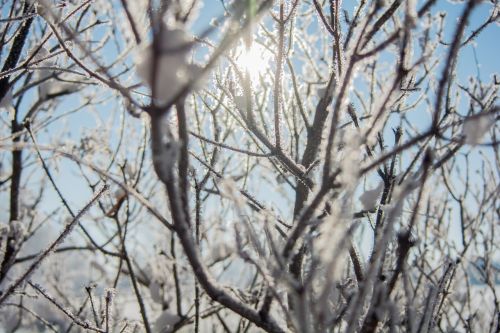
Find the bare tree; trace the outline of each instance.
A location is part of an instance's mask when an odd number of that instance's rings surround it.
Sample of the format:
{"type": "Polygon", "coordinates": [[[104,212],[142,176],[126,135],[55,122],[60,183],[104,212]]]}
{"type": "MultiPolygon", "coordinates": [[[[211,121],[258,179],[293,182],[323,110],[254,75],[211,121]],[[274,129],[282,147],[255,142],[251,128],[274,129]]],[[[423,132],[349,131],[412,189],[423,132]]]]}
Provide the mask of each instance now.
{"type": "Polygon", "coordinates": [[[496,45],[484,45],[482,35],[499,33],[499,1],[375,0],[280,0],[203,1],[1,0],[0,39],[0,200],[0,326],[6,331],[171,332],[175,331],[214,332],[500,332],[498,224],[500,220],[498,137],[499,133],[498,74],[480,67],[481,56],[491,56],[496,45]]]}

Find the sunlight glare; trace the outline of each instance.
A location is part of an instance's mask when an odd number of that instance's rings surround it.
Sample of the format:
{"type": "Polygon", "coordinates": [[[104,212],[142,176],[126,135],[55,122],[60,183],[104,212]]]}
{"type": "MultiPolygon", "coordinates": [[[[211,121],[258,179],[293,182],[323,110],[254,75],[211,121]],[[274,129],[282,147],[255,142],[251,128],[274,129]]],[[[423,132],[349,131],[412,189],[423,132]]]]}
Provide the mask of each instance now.
{"type": "Polygon", "coordinates": [[[258,44],[253,43],[252,47],[248,50],[243,46],[239,47],[240,51],[236,59],[236,62],[240,70],[250,73],[249,74],[252,82],[257,81],[260,75],[263,75],[269,65],[269,52],[263,47],[258,44]]]}

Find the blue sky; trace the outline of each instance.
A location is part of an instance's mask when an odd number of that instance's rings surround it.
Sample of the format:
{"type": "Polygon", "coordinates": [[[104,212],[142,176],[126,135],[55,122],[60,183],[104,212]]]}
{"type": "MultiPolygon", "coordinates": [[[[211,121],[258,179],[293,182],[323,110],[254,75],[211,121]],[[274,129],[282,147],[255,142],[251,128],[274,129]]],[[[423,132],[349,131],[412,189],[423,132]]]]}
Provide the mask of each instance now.
{"type": "MultiPolygon", "coordinates": [[[[488,82],[492,73],[498,73],[500,71],[500,67],[497,54],[500,54],[500,27],[496,24],[492,24],[480,34],[475,43],[476,47],[476,53],[480,66],[481,78],[488,82]]],[[[199,17],[192,26],[192,30],[195,34],[199,34],[207,28],[211,20],[215,18],[222,18],[224,10],[221,1],[215,0],[206,2],[200,11],[199,17]]],[[[473,46],[469,45],[463,52],[460,58],[457,71],[460,81],[466,82],[469,76],[476,75],[477,72],[474,60],[473,46]]],[[[85,111],[81,111],[69,119],[69,125],[74,126],[78,135],[83,128],[88,127],[90,131],[96,124],[94,115],[85,111]]],[[[438,5],[432,9],[433,13],[440,11],[446,12],[449,20],[454,20],[462,11],[463,4],[457,4],[446,1],[438,1],[438,5]]],[[[477,27],[482,20],[489,15],[489,8],[491,8],[491,4],[483,3],[474,11],[468,30],[477,27]]],[[[357,1],[347,0],[342,4],[352,15],[352,11],[357,1]]],[[[447,24],[446,27],[447,37],[449,37],[453,31],[455,25],[447,24]]],[[[415,120],[417,123],[428,124],[428,119],[422,119],[422,112],[415,120]]],[[[73,182],[69,179],[75,178],[68,175],[64,177],[65,181],[63,183],[71,187],[73,182]]],[[[116,106],[108,103],[103,105],[101,109],[105,113],[107,108],[112,108],[116,106]]],[[[71,100],[64,104],[64,109],[69,109],[73,106],[71,100]]],[[[61,125],[54,124],[51,130],[57,130],[61,125]]],[[[78,198],[74,198],[78,202],[82,202],[78,198]]],[[[110,55],[114,52],[110,50],[110,55]]]]}
{"type": "MultiPolygon", "coordinates": [[[[499,74],[500,70],[499,56],[500,52],[500,28],[498,24],[492,24],[479,35],[474,43],[477,57],[480,64],[480,76],[485,81],[489,81],[493,73],[499,74]]],[[[56,181],[72,204],[72,208],[77,209],[83,205],[90,195],[90,191],[74,170],[75,163],[63,160],[60,164],[60,170],[56,181]]],[[[104,103],[96,113],[81,111],[68,119],[67,126],[73,128],[78,138],[81,131],[94,131],[97,124],[96,119],[96,114],[101,113],[105,116],[107,112],[117,106],[110,103],[104,103]]],[[[194,33],[199,34],[206,29],[213,18],[220,18],[223,14],[223,8],[219,0],[210,0],[201,9],[199,17],[192,27],[194,33]]],[[[465,83],[471,75],[475,76],[477,72],[474,59],[473,45],[468,45],[459,60],[457,73],[460,81],[465,83]]],[[[463,4],[456,4],[449,1],[438,1],[438,5],[432,9],[433,13],[440,11],[447,12],[447,20],[454,21],[462,11],[463,4]]],[[[467,31],[477,27],[482,20],[489,15],[490,4],[484,2],[474,12],[467,31]]],[[[39,140],[42,144],[45,138],[63,130],[66,125],[57,123],[50,127],[50,133],[39,133],[39,140]]],[[[46,204],[47,212],[61,204],[50,187],[46,204]]],[[[71,109],[77,102],[70,99],[61,106],[61,111],[71,109]]],[[[344,0],[344,6],[351,14],[353,6],[358,2],[350,0],[344,0]]],[[[450,37],[454,29],[454,24],[446,24],[446,37],[450,37]]],[[[0,208],[4,213],[8,211],[8,200],[2,200],[0,208]]],[[[421,114],[414,120],[424,125],[428,123],[429,119],[420,118],[421,114]]],[[[139,120],[128,118],[127,122],[134,122],[139,120]]],[[[286,203],[278,198],[274,198],[277,202],[286,203]]],[[[6,8],[4,8],[1,15],[4,16],[6,8]]],[[[116,125],[119,119],[114,119],[116,125]]],[[[112,143],[115,139],[111,138],[112,143]]]]}

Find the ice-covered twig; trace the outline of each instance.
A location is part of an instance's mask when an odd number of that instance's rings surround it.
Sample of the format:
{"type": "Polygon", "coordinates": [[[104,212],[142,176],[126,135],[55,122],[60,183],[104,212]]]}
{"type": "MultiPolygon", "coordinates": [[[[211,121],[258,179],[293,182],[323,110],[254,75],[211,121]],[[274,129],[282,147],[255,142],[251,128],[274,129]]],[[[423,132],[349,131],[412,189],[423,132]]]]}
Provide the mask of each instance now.
{"type": "Polygon", "coordinates": [[[87,330],[90,330],[95,332],[106,333],[106,331],[99,328],[91,325],[88,321],[84,321],[79,318],[73,314],[70,310],[62,305],[42,287],[38,284],[28,280],[28,284],[38,292],[44,296],[47,300],[55,306],[61,311],[68,317],[72,320],[72,322],[81,327],[87,330]]]}
{"type": "Polygon", "coordinates": [[[109,187],[108,185],[104,185],[101,189],[98,190],[87,204],[83,207],[81,211],[77,213],[73,220],[66,224],[65,228],[54,242],[45,250],[41,253],[38,257],[21,276],[17,279],[8,287],[3,292],[0,297],[0,305],[10,296],[16,288],[17,288],[38,268],[42,261],[46,259],[55,249],[67,236],[71,232],[73,228],[83,215],[85,215],[92,205],[107,191],[109,187]]]}

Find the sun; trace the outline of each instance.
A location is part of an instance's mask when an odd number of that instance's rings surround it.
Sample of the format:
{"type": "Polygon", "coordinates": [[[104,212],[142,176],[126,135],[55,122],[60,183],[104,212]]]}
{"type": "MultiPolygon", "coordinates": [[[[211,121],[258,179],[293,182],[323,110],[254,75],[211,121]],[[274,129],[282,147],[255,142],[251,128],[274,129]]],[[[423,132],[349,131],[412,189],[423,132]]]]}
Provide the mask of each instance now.
{"type": "Polygon", "coordinates": [[[243,44],[237,49],[236,62],[237,65],[240,70],[249,74],[252,82],[258,81],[260,75],[263,75],[266,70],[269,66],[270,55],[268,50],[262,46],[254,42],[250,48],[246,48],[243,44]]]}

